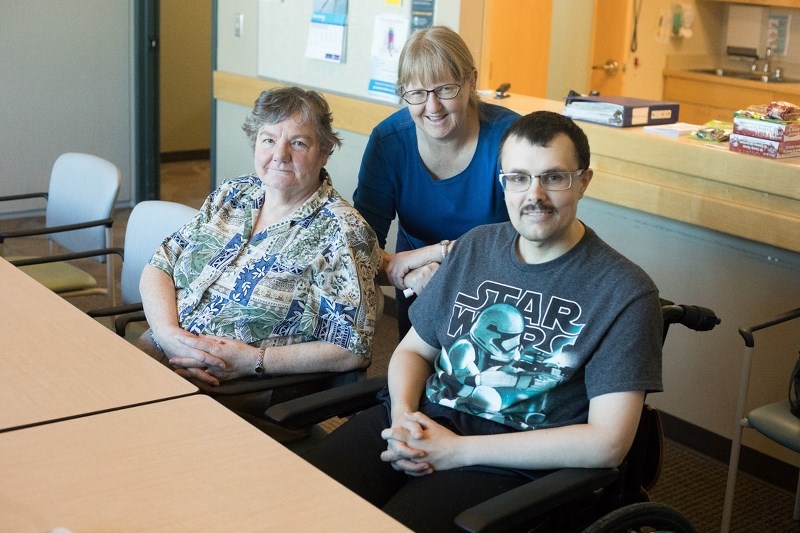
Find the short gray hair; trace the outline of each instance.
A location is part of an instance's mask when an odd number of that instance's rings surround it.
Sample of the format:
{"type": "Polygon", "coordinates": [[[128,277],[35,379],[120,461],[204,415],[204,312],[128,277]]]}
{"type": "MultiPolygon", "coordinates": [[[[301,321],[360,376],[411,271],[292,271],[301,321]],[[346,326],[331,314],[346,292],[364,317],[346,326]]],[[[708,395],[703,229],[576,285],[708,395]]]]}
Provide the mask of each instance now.
{"type": "Polygon", "coordinates": [[[330,154],[335,147],[341,147],[341,140],[337,133],[332,129],[332,116],[328,104],[321,94],[314,91],[302,89],[298,87],[281,87],[263,91],[255,102],[254,108],[247,117],[242,127],[250,140],[251,148],[255,149],[256,138],[259,130],[264,124],[277,124],[299,113],[305,122],[312,123],[321,152],[330,154]]]}

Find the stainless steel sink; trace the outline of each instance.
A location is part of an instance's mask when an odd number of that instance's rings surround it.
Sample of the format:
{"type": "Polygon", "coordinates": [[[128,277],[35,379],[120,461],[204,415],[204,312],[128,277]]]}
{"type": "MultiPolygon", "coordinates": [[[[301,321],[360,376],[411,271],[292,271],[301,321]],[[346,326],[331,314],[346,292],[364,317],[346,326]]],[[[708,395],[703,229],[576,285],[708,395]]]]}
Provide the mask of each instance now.
{"type": "Polygon", "coordinates": [[[771,77],[761,73],[737,71],[722,69],[707,68],[709,69],[689,69],[689,72],[708,74],[717,76],[756,81],[767,83],[800,83],[800,79],[796,78],[783,77],[779,78],[771,77]]]}

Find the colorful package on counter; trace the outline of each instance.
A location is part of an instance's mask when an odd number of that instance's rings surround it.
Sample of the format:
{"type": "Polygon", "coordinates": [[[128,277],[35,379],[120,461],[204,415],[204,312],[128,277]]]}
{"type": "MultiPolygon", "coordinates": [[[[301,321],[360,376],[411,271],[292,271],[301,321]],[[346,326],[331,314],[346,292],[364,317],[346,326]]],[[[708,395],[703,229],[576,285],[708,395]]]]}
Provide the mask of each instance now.
{"type": "Polygon", "coordinates": [[[742,135],[780,142],[785,142],[800,141],[800,121],[788,122],[769,120],[762,120],[741,116],[735,116],[733,124],[733,133],[742,135]]]}
{"type": "Polygon", "coordinates": [[[768,104],[753,105],[743,110],[739,110],[735,112],[735,116],[740,117],[745,117],[760,120],[764,120],[779,121],[784,123],[788,123],[800,120],[800,107],[792,103],[784,101],[774,101],[768,104]]]}
{"type": "Polygon", "coordinates": [[[771,102],[767,107],[767,116],[772,119],[790,122],[794,121],[800,118],[800,108],[797,106],[791,103],[783,101],[779,101],[775,102],[771,102]]]}
{"type": "Polygon", "coordinates": [[[785,142],[781,142],[731,133],[729,147],[731,151],[743,153],[775,159],[779,159],[800,156],[800,141],[785,142]]]}
{"type": "Polygon", "coordinates": [[[719,143],[728,141],[733,129],[733,124],[729,122],[715,120],[711,120],[702,125],[701,128],[689,135],[689,138],[709,142],[717,142],[719,143]]]}
{"type": "Polygon", "coordinates": [[[747,109],[736,111],[734,115],[734,131],[730,137],[729,148],[732,151],[776,159],[780,158],[800,156],[800,107],[792,103],[784,101],[774,101],[769,104],[749,106],[747,109]]]}

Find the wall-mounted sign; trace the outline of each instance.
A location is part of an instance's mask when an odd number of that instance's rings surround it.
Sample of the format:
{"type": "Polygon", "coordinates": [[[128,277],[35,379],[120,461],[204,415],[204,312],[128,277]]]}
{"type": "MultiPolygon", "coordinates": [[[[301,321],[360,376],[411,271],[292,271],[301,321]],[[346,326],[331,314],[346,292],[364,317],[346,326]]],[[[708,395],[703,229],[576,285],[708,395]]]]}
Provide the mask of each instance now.
{"type": "Polygon", "coordinates": [[[411,30],[412,32],[418,29],[429,27],[433,24],[435,0],[413,0],[411,10],[411,30]]]}

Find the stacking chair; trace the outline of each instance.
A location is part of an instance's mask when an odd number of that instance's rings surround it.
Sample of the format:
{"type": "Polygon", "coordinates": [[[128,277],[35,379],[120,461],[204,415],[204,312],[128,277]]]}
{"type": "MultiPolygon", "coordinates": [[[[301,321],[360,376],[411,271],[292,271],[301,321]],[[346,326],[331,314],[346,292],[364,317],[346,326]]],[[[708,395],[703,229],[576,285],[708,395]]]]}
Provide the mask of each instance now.
{"type": "Polygon", "coordinates": [[[124,337],[127,325],[133,321],[144,320],[144,316],[139,289],[139,283],[143,269],[164,239],[180,228],[193,217],[197,210],[193,208],[179,203],[164,201],[144,201],[135,205],[128,219],[123,250],[113,249],[104,250],[108,253],[117,253],[123,256],[120,286],[121,306],[91,310],[87,313],[94,318],[113,316],[117,334],[124,337]]]}
{"type": "MultiPolygon", "coordinates": [[[[658,476],[663,448],[663,436],[659,412],[645,404],[633,446],[619,468],[569,468],[559,469],[527,484],[497,496],[462,512],[455,520],[456,525],[465,531],[528,531],[546,519],[543,531],[584,531],[596,533],[627,531],[655,531],[694,532],[691,523],[678,511],[666,505],[650,502],[646,491],[654,485],[658,476]]],[[[274,405],[267,410],[267,418],[286,426],[316,424],[335,416],[346,417],[375,404],[377,392],[386,385],[387,379],[383,376],[274,405]]],[[[664,340],[670,324],[681,324],[695,331],[711,331],[720,321],[711,309],[694,306],[677,305],[662,299],[662,315],[664,322],[664,340]]]]}
{"type": "MultiPolygon", "coordinates": [[[[753,326],[740,328],[739,332],[745,343],[741,376],[736,409],[736,422],[732,443],[721,527],[722,533],[727,533],[730,529],[743,428],[748,427],[753,428],[769,439],[795,452],[800,454],[800,419],[791,412],[789,398],[776,402],[758,407],[745,414],[745,406],[750,378],[752,358],[755,348],[755,340],[753,334],[757,331],[767,329],[800,318],[800,307],[772,318],[765,322],[753,326]]],[[[793,518],[800,521],[800,478],[798,479],[793,518]]]]}
{"type": "Polygon", "coordinates": [[[111,229],[113,222],[111,215],[119,190],[121,179],[120,170],[112,163],[94,155],[79,153],[65,153],[58,157],[53,166],[48,191],[0,197],[0,201],[25,200],[41,198],[46,200],[45,227],[28,230],[0,232],[0,255],[6,240],[47,234],[50,244],[50,256],[38,257],[6,257],[10,262],[47,287],[64,297],[82,296],[96,294],[110,294],[114,304],[115,299],[113,262],[104,255],[96,255],[88,252],[111,247],[111,229]],[[88,257],[106,264],[106,286],[100,287],[94,276],[66,261],[88,257]],[[55,257],[56,248],[55,244],[73,253],[55,257]]]}

